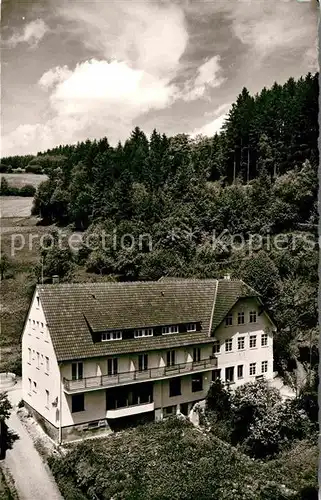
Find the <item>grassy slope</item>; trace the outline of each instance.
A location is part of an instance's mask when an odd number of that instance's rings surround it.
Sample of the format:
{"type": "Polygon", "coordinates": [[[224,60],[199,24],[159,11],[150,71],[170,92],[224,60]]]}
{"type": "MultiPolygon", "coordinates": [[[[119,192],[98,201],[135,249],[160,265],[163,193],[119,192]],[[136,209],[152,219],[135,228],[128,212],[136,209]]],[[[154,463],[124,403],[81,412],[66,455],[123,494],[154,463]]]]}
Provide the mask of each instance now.
{"type": "Polygon", "coordinates": [[[28,173],[23,173],[17,174],[13,173],[9,174],[3,174],[2,177],[4,177],[8,182],[10,186],[15,187],[21,188],[23,186],[27,184],[32,185],[37,188],[39,184],[47,179],[47,175],[28,173]]]}
{"type": "MultiPolygon", "coordinates": [[[[1,307],[0,318],[1,324],[0,347],[0,371],[15,370],[16,365],[20,359],[20,338],[22,331],[25,316],[28,309],[32,290],[28,287],[29,277],[33,267],[38,261],[40,236],[48,231],[49,227],[42,227],[36,226],[37,219],[33,218],[3,218],[1,221],[1,250],[8,255],[12,263],[12,268],[8,271],[7,276],[1,283],[1,307]],[[23,249],[18,251],[13,255],[12,250],[12,242],[14,238],[13,234],[21,234],[25,239],[25,244],[23,249]],[[32,241],[31,236],[36,236],[32,241]]],[[[17,247],[21,240],[17,237],[16,241],[17,247]]]]}

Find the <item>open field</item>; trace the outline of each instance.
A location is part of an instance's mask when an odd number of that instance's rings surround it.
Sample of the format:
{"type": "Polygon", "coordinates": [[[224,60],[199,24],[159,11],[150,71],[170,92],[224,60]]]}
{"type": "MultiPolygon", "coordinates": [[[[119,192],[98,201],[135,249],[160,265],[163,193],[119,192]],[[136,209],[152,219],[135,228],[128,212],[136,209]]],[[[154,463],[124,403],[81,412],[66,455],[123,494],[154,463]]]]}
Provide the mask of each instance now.
{"type": "Polygon", "coordinates": [[[39,184],[47,179],[47,176],[42,174],[24,173],[18,174],[10,173],[1,174],[8,182],[10,186],[20,188],[25,185],[28,184],[32,185],[37,188],[39,184]]]}
{"type": "Polygon", "coordinates": [[[0,209],[2,218],[11,217],[29,217],[30,215],[33,201],[32,197],[7,196],[6,196],[0,196],[0,209]]]}

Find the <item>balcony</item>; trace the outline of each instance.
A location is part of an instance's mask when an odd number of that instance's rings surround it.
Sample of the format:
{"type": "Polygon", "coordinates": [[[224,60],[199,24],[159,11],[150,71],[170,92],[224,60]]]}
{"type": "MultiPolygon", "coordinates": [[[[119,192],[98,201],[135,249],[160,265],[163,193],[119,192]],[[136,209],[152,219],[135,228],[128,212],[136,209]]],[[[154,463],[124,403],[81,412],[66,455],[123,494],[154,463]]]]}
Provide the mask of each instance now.
{"type": "Polygon", "coordinates": [[[90,377],[74,380],[64,378],[63,383],[64,391],[69,394],[85,391],[89,391],[112,387],[137,383],[148,380],[150,381],[160,379],[164,379],[176,376],[182,375],[214,369],[217,365],[217,358],[208,358],[204,360],[193,362],[189,362],[168,366],[164,366],[155,368],[151,368],[141,371],[134,371],[124,372],[113,375],[106,375],[90,377]]]}

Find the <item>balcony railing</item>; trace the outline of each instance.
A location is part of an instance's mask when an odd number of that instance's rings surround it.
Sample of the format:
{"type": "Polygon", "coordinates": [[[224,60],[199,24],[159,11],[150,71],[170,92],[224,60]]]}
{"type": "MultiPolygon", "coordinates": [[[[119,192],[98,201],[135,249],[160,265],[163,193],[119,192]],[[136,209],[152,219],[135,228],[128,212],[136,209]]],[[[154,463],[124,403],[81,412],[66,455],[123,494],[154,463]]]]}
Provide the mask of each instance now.
{"type": "Polygon", "coordinates": [[[189,362],[168,366],[164,366],[155,368],[151,368],[141,371],[131,371],[118,373],[114,375],[105,375],[89,377],[75,380],[63,379],[64,390],[67,392],[77,392],[83,390],[92,390],[100,388],[105,388],[149,380],[153,380],[196,372],[214,368],[217,366],[217,358],[212,357],[201,361],[189,362]]]}

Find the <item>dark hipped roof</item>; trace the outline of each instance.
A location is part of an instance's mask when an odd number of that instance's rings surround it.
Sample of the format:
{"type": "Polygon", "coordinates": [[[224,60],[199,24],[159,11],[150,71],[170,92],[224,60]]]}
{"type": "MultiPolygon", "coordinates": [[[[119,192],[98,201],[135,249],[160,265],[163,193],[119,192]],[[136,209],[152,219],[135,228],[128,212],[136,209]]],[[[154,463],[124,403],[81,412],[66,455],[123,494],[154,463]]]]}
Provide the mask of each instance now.
{"type": "Polygon", "coordinates": [[[222,322],[227,313],[240,297],[259,295],[241,281],[223,280],[194,280],[190,279],[174,280],[168,279],[156,282],[102,283],[39,285],[37,288],[57,358],[60,361],[159,349],[165,349],[179,346],[210,342],[210,326],[212,331],[222,322]],[[183,323],[200,322],[202,326],[201,331],[175,334],[165,336],[93,343],[91,332],[157,326],[183,323]]]}

